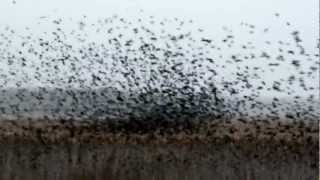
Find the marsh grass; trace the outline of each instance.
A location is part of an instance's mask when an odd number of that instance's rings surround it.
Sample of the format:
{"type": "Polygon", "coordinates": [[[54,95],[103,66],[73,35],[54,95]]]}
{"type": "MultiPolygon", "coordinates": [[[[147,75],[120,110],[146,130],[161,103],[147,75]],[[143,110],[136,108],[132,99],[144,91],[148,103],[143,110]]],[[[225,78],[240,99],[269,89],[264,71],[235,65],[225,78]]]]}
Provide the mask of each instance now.
{"type": "Polygon", "coordinates": [[[28,121],[0,121],[0,180],[86,180],[173,180],[231,180],[235,179],[246,180],[312,180],[318,178],[319,170],[319,142],[318,138],[319,130],[317,124],[294,123],[257,121],[249,122],[214,121],[185,123],[179,124],[165,122],[151,126],[147,126],[138,122],[122,123],[118,124],[102,122],[82,121],[69,121],[32,120],[28,121]]]}
{"type": "Polygon", "coordinates": [[[237,145],[232,143],[223,145],[164,145],[160,146],[134,145],[95,145],[91,144],[75,145],[54,145],[46,146],[38,144],[2,144],[0,155],[0,179],[7,180],[15,179],[34,180],[49,180],[53,179],[70,180],[78,180],[93,179],[100,180],[104,179],[113,180],[139,179],[143,180],[156,179],[174,180],[187,179],[193,180],[208,179],[226,180],[229,179],[253,179],[268,180],[279,179],[284,180],[313,179],[317,179],[318,173],[318,162],[312,149],[305,147],[296,152],[289,150],[285,147],[274,145],[267,146],[253,143],[237,145]]]}

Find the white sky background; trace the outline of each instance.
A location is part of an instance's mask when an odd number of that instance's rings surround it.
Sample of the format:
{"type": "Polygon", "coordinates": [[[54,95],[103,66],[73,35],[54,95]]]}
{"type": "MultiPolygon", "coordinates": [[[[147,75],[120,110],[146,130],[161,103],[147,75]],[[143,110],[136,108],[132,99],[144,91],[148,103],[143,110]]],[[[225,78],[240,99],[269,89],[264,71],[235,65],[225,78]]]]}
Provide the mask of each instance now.
{"type": "MultiPolygon", "coordinates": [[[[39,26],[35,25],[40,21],[40,16],[47,16],[52,18],[59,17],[76,19],[86,15],[91,19],[96,19],[110,17],[116,13],[122,16],[131,17],[140,16],[139,11],[141,8],[147,14],[153,15],[157,17],[176,17],[182,19],[190,19],[194,20],[196,26],[204,29],[208,37],[216,38],[220,38],[222,26],[226,26],[235,31],[236,37],[245,41],[247,37],[237,30],[241,22],[245,22],[255,25],[259,29],[270,28],[269,37],[261,37],[263,39],[285,40],[293,38],[287,35],[294,30],[299,30],[303,40],[302,45],[307,48],[308,53],[312,54],[317,53],[315,48],[319,34],[319,0],[313,0],[304,1],[300,0],[222,0],[180,0],[15,0],[15,4],[12,0],[0,0],[0,29],[9,26],[16,29],[23,29],[27,26],[31,27],[35,26],[37,30],[41,31],[51,27],[39,26]],[[291,23],[292,27],[285,27],[287,21],[291,23]],[[275,17],[274,13],[280,13],[280,18],[275,17]]],[[[266,79],[276,79],[287,73],[284,69],[271,77],[266,75],[266,79]]],[[[319,87],[314,80],[308,82],[314,84],[314,86],[319,87]]],[[[254,36],[259,39],[260,35],[254,36]]]]}
{"type": "Polygon", "coordinates": [[[214,34],[217,28],[224,26],[238,26],[240,22],[244,21],[262,27],[273,27],[277,33],[276,29],[287,21],[291,22],[293,26],[300,30],[305,41],[306,46],[313,47],[319,31],[319,0],[313,0],[304,1],[298,0],[201,0],[111,0],[0,0],[0,25],[7,25],[23,27],[35,22],[40,16],[80,17],[83,15],[87,15],[93,18],[104,18],[112,15],[115,13],[119,14],[135,15],[138,10],[143,9],[146,13],[161,17],[175,17],[189,19],[194,19],[197,24],[205,28],[207,32],[214,34]],[[276,12],[280,13],[283,23],[281,23],[273,16],[276,12]],[[17,2],[14,5],[13,1],[17,2]]]}

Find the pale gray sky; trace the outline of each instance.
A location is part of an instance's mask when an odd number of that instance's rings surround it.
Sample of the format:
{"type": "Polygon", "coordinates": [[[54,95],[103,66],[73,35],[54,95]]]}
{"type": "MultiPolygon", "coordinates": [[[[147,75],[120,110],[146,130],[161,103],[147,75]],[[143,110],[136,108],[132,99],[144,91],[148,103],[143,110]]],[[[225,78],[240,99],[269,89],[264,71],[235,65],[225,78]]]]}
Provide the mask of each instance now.
{"type": "Polygon", "coordinates": [[[318,35],[319,9],[319,0],[313,0],[304,1],[300,0],[210,0],[118,0],[0,0],[0,25],[15,25],[24,26],[34,22],[36,17],[51,15],[51,16],[78,17],[85,14],[93,18],[105,17],[116,13],[120,14],[133,15],[141,8],[148,13],[158,16],[163,16],[185,18],[193,18],[199,25],[203,26],[207,29],[215,29],[224,25],[230,26],[239,24],[239,22],[244,21],[260,26],[274,26],[275,28],[281,24],[275,22],[274,13],[279,12],[284,22],[287,20],[293,23],[294,26],[301,30],[306,41],[311,46],[318,35]],[[13,1],[17,2],[14,5],[13,1]]]}
{"type": "MultiPolygon", "coordinates": [[[[181,19],[191,19],[195,21],[196,26],[204,29],[207,37],[217,38],[221,38],[221,27],[226,26],[234,31],[236,37],[246,41],[248,37],[239,30],[239,26],[241,22],[245,22],[256,25],[258,32],[268,27],[270,31],[269,35],[263,36],[258,33],[253,37],[256,45],[267,40],[293,40],[289,33],[293,30],[299,30],[303,40],[302,45],[307,48],[308,53],[312,54],[317,53],[315,48],[317,40],[319,37],[319,0],[313,0],[304,1],[300,0],[222,0],[181,0],[0,0],[0,30],[8,26],[18,30],[28,26],[37,28],[34,30],[41,31],[51,26],[38,26],[37,22],[42,21],[39,17],[46,16],[51,19],[60,17],[78,19],[85,15],[94,20],[109,17],[116,14],[130,18],[131,17],[135,18],[142,15],[139,10],[143,10],[144,14],[151,15],[158,17],[177,17],[181,19]],[[288,20],[292,24],[289,28],[285,25],[288,20]],[[280,18],[275,17],[275,13],[280,13],[280,18]]],[[[271,74],[265,75],[266,79],[274,80],[282,76],[287,73],[286,71],[295,71],[293,70],[283,69],[278,71],[278,75],[271,74]]],[[[318,87],[317,82],[312,80],[308,82],[318,87]]],[[[261,44],[261,49],[265,48],[261,44]]]]}
{"type": "MultiPolygon", "coordinates": [[[[157,18],[177,18],[186,20],[193,19],[195,27],[203,29],[206,36],[220,42],[225,34],[222,30],[223,26],[231,29],[236,38],[238,44],[251,40],[255,46],[258,46],[256,50],[258,52],[266,51],[271,54],[276,51],[277,46],[266,46],[264,41],[268,40],[275,42],[281,40],[287,42],[292,42],[292,36],[289,34],[294,30],[299,30],[302,40],[302,44],[306,49],[307,53],[312,55],[319,52],[315,47],[319,36],[319,0],[218,0],[103,0],[0,0],[0,33],[8,26],[16,31],[18,36],[27,26],[30,27],[33,34],[38,35],[52,27],[52,19],[58,18],[79,20],[85,15],[95,23],[98,19],[110,17],[115,14],[128,18],[134,19],[149,15],[153,15],[157,18]],[[248,32],[239,26],[242,21],[256,26],[257,32],[253,35],[248,36],[248,32]],[[261,33],[265,28],[269,28],[269,34],[261,33]],[[275,12],[281,14],[277,19],[275,12]],[[291,23],[291,26],[286,26],[287,21],[291,23]],[[139,12],[143,9],[143,13],[139,12]],[[44,16],[48,18],[40,18],[44,16]]],[[[260,76],[267,81],[267,86],[272,85],[272,82],[282,78],[285,79],[291,74],[299,74],[296,68],[290,66],[291,61],[287,61],[288,65],[279,67],[275,72],[271,71],[261,72],[260,76]]],[[[7,66],[6,60],[0,59],[0,73],[6,74],[9,70],[17,72],[17,75],[12,77],[6,87],[12,85],[29,75],[33,78],[35,71],[29,69],[22,73],[21,67],[7,66]]],[[[312,78],[304,79],[308,87],[315,87],[315,89],[306,92],[299,87],[299,84],[292,85],[288,88],[295,89],[295,94],[289,96],[289,99],[293,99],[293,95],[298,95],[307,96],[311,94],[318,96],[319,86],[319,74],[315,74],[312,78]]],[[[218,69],[221,81],[235,79],[236,66],[227,66],[227,68],[218,69]]],[[[244,52],[236,48],[231,49],[226,47],[222,51],[226,57],[220,58],[213,57],[222,65],[226,62],[231,54],[243,53],[244,52]]],[[[23,81],[22,86],[51,86],[48,83],[34,80],[23,81]]],[[[267,66],[266,62],[258,58],[256,62],[244,63],[243,66],[259,66],[263,68],[267,66]]],[[[285,95],[272,91],[268,92],[261,92],[261,96],[265,96],[281,97],[285,95]]],[[[290,60],[297,58],[302,62],[302,67],[308,67],[308,63],[313,63],[317,60],[308,61],[298,56],[293,56],[290,60]]],[[[61,67],[61,71],[53,76],[62,78],[70,71],[65,67],[61,67]]],[[[10,50],[0,46],[5,52],[10,50]]],[[[29,60],[37,63],[37,58],[29,60]]],[[[93,36],[87,37],[93,41],[93,36]]],[[[242,94],[250,93],[243,91],[242,94]]],[[[4,79],[0,79],[1,84],[4,79]]],[[[213,56],[217,54],[213,52],[213,56]]]]}

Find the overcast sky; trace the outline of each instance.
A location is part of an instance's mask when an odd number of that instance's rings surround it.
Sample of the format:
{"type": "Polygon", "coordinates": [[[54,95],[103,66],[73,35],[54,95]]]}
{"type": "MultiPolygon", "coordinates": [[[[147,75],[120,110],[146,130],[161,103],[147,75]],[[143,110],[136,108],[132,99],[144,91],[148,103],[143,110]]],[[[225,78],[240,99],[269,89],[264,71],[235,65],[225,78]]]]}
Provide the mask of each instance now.
{"type": "Polygon", "coordinates": [[[274,13],[279,13],[282,21],[290,21],[297,29],[301,30],[303,36],[308,46],[314,46],[315,39],[317,38],[319,30],[319,0],[308,0],[306,1],[298,0],[208,0],[118,0],[0,0],[0,25],[12,25],[25,26],[35,21],[35,19],[41,16],[52,16],[75,17],[86,15],[99,18],[109,16],[115,13],[121,14],[134,15],[138,10],[142,9],[147,13],[159,16],[164,16],[194,19],[199,25],[204,27],[209,30],[215,29],[224,25],[232,26],[244,21],[260,26],[272,26],[276,27],[282,25],[274,17],[274,13]]]}
{"type": "MultiPolygon", "coordinates": [[[[307,48],[308,53],[312,54],[317,53],[315,48],[319,34],[319,0],[309,0],[305,1],[299,0],[219,0],[0,0],[0,30],[7,26],[17,29],[22,29],[28,26],[32,26],[37,24],[43,16],[54,18],[69,18],[78,19],[85,15],[92,19],[96,19],[109,17],[115,14],[128,17],[134,17],[141,16],[140,10],[143,10],[145,14],[153,15],[157,17],[176,17],[182,19],[191,19],[195,21],[196,26],[203,28],[208,36],[213,38],[218,37],[222,27],[226,26],[234,30],[238,30],[240,22],[246,22],[254,25],[262,31],[265,27],[270,29],[269,37],[260,37],[259,33],[255,38],[259,38],[279,40],[293,39],[289,34],[294,30],[299,30],[303,40],[302,45],[307,48]],[[288,28],[285,23],[289,21],[292,25],[288,28]],[[277,19],[275,12],[281,14],[277,19]]],[[[247,37],[243,34],[237,34],[246,41],[247,37]]],[[[41,30],[44,26],[36,26],[37,30],[41,30]]],[[[283,70],[278,72],[283,74],[287,72],[283,70]]],[[[319,86],[313,80],[314,86],[319,86]]],[[[265,77],[270,79],[270,76],[265,77]]]]}

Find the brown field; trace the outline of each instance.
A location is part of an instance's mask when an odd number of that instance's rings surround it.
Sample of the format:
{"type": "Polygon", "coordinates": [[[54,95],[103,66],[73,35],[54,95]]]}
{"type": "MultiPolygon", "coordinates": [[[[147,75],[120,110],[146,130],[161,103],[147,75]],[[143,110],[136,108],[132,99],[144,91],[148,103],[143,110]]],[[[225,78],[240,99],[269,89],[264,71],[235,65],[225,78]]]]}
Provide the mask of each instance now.
{"type": "Polygon", "coordinates": [[[292,180],[317,179],[319,172],[319,139],[319,127],[318,122],[260,121],[233,121],[221,120],[197,122],[164,122],[159,123],[127,122],[79,121],[25,120],[17,121],[1,120],[0,125],[0,180],[23,179],[98,179],[147,179],[166,179],[170,180],[191,179],[217,179],[225,180],[242,179],[247,180],[262,179],[284,179],[292,180]]]}

